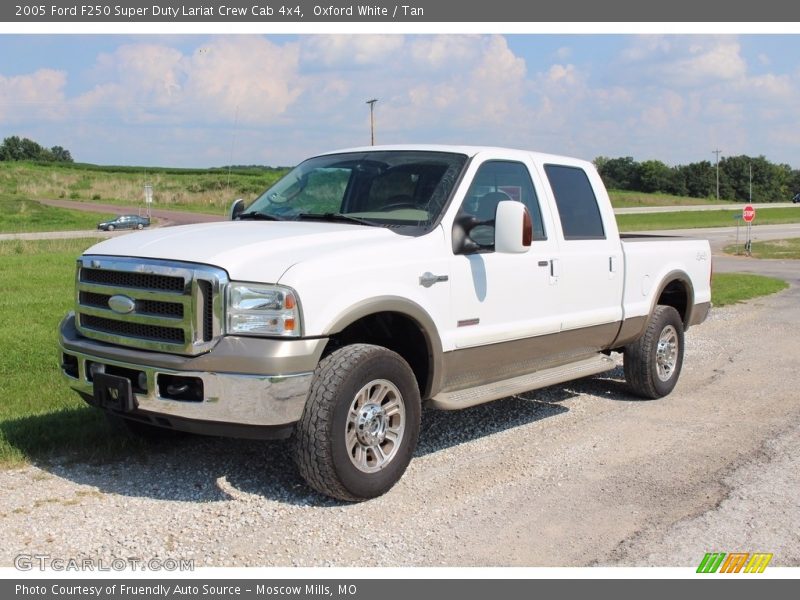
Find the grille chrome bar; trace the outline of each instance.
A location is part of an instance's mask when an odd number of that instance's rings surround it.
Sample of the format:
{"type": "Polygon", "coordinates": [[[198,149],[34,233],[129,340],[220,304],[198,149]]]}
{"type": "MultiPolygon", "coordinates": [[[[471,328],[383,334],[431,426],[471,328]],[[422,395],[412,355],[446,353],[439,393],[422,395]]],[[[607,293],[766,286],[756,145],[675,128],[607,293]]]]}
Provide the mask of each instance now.
{"type": "Polygon", "coordinates": [[[78,259],[76,273],[76,327],[86,337],[119,345],[179,354],[196,355],[210,350],[222,333],[224,302],[223,290],[229,279],[225,271],[211,266],[169,261],[84,255],[78,259]],[[116,312],[109,307],[106,298],[120,295],[127,296],[133,308],[129,313],[116,312]]]}
{"type": "Polygon", "coordinates": [[[187,306],[191,304],[191,297],[182,295],[182,293],[153,291],[153,290],[130,288],[123,288],[106,285],[79,282],[81,291],[109,295],[113,295],[117,293],[123,294],[135,300],[150,300],[179,303],[187,306]]]}
{"type": "Polygon", "coordinates": [[[111,310],[99,308],[90,305],[80,304],[80,314],[115,320],[122,322],[158,326],[162,326],[182,329],[187,337],[192,333],[192,325],[190,321],[185,323],[183,319],[177,319],[173,317],[163,317],[145,313],[133,313],[122,315],[111,310]]]}

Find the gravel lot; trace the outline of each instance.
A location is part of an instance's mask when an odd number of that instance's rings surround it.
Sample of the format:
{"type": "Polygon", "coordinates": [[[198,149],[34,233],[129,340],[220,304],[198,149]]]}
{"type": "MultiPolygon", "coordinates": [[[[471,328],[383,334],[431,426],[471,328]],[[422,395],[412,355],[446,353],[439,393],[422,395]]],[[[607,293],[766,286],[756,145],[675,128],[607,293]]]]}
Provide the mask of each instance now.
{"type": "Polygon", "coordinates": [[[292,566],[621,565],[695,566],[707,551],[762,551],[776,554],[771,565],[800,566],[800,510],[798,506],[800,439],[797,363],[800,289],[796,286],[778,295],[714,312],[707,323],[688,332],[685,368],[675,393],[656,402],[635,401],[623,390],[621,371],[454,413],[425,411],[420,447],[405,477],[387,496],[361,504],[342,504],[309,492],[291,465],[286,444],[189,437],[158,444],[146,458],[103,464],[81,464],[59,461],[0,472],[1,566],[11,566],[19,553],[82,558],[194,558],[197,566],[292,566]]]}

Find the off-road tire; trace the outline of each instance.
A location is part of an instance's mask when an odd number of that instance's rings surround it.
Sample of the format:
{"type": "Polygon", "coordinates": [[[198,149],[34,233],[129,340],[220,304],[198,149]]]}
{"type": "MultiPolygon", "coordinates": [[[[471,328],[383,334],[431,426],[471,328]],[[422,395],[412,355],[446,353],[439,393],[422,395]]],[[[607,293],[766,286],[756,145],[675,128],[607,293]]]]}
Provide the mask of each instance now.
{"type": "Polygon", "coordinates": [[[629,388],[635,395],[648,399],[656,399],[668,395],[676,386],[681,370],[684,353],[684,334],[683,323],[677,311],[671,306],[658,305],[649,320],[644,333],[639,339],[624,348],[624,373],[629,388]],[[665,350],[659,356],[659,344],[670,347],[666,340],[675,340],[671,346],[677,353],[672,360],[668,360],[669,356],[664,356],[665,350]],[[665,368],[672,363],[672,368],[665,368]]]}
{"type": "Polygon", "coordinates": [[[336,350],[321,361],[315,370],[311,387],[302,417],[296,425],[292,441],[294,459],[300,473],[309,485],[320,493],[345,501],[361,501],[383,495],[401,478],[411,459],[419,437],[421,406],[419,390],[414,374],[405,360],[394,352],[379,346],[364,344],[353,344],[336,350]],[[366,386],[377,382],[384,382],[393,388],[392,397],[403,405],[402,430],[390,459],[375,472],[364,472],[358,468],[348,445],[347,432],[353,419],[352,406],[366,386]]]}

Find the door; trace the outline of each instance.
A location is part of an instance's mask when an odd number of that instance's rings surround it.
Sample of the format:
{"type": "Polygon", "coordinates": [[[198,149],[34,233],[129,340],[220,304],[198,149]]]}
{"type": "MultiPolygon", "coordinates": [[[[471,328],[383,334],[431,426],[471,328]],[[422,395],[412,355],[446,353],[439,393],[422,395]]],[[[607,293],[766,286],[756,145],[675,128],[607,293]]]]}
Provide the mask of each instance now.
{"type": "Polygon", "coordinates": [[[544,170],[557,208],[560,227],[559,255],[554,272],[561,294],[562,326],[563,331],[584,330],[586,346],[601,348],[613,341],[622,317],[622,298],[624,277],[621,246],[615,224],[604,221],[592,184],[586,171],[579,166],[556,164],[544,164],[544,170]]]}
{"type": "Polygon", "coordinates": [[[453,255],[451,261],[451,321],[448,328],[451,349],[460,349],[499,343],[558,332],[561,328],[557,281],[551,275],[551,261],[557,254],[556,236],[552,235],[548,209],[543,213],[531,174],[530,164],[514,160],[487,160],[480,165],[459,210],[453,229],[453,255]],[[505,200],[520,201],[528,207],[533,222],[533,241],[528,252],[517,254],[498,253],[494,251],[494,221],[497,204],[505,200]],[[471,222],[476,223],[468,233],[470,248],[458,248],[464,230],[458,223],[471,222]]]}

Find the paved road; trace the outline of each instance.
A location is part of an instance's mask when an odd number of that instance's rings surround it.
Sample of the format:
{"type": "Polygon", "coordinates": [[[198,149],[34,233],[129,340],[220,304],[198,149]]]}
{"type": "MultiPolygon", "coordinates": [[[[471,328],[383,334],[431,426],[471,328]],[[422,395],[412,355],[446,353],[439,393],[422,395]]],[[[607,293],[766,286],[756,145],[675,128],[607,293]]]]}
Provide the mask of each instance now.
{"type": "MultiPolygon", "coordinates": [[[[15,239],[30,240],[53,239],[84,238],[94,237],[103,238],[132,233],[132,231],[124,231],[107,232],[95,230],[77,230],[79,231],[13,233],[0,234],[0,241],[15,239]]],[[[151,215],[158,219],[158,226],[167,226],[218,221],[224,220],[226,216],[173,210],[153,209],[151,215]]],[[[105,212],[118,214],[137,213],[135,207],[62,200],[52,200],[47,199],[38,201],[44,204],[64,208],[92,212],[105,212]]]]}
{"type": "MultiPolygon", "coordinates": [[[[719,251],[726,246],[737,243],[737,226],[729,227],[685,229],[677,230],[645,231],[642,235],[658,235],[675,236],[708,239],[714,251],[719,251]]],[[[793,224],[765,225],[756,225],[752,227],[752,240],[757,241],[800,237],[800,223],[793,224]]],[[[738,232],[740,245],[744,243],[747,228],[741,227],[738,232]]]]}
{"type": "MultiPolygon", "coordinates": [[[[162,220],[164,225],[177,225],[225,220],[226,215],[220,214],[208,214],[183,211],[153,208],[151,212],[152,216],[162,220]]],[[[94,203],[64,200],[44,199],[38,201],[43,204],[76,210],[95,212],[105,212],[119,214],[133,214],[137,213],[136,207],[94,203]]]]}
{"type": "MultiPolygon", "coordinates": [[[[736,203],[732,202],[727,204],[693,205],[663,206],[631,207],[614,209],[615,214],[632,214],[655,213],[705,211],[722,210],[741,211],[746,203],[736,203]]],[[[761,208],[782,208],[797,207],[800,212],[800,206],[791,202],[783,202],[781,203],[753,204],[757,211],[761,208]]]]}

